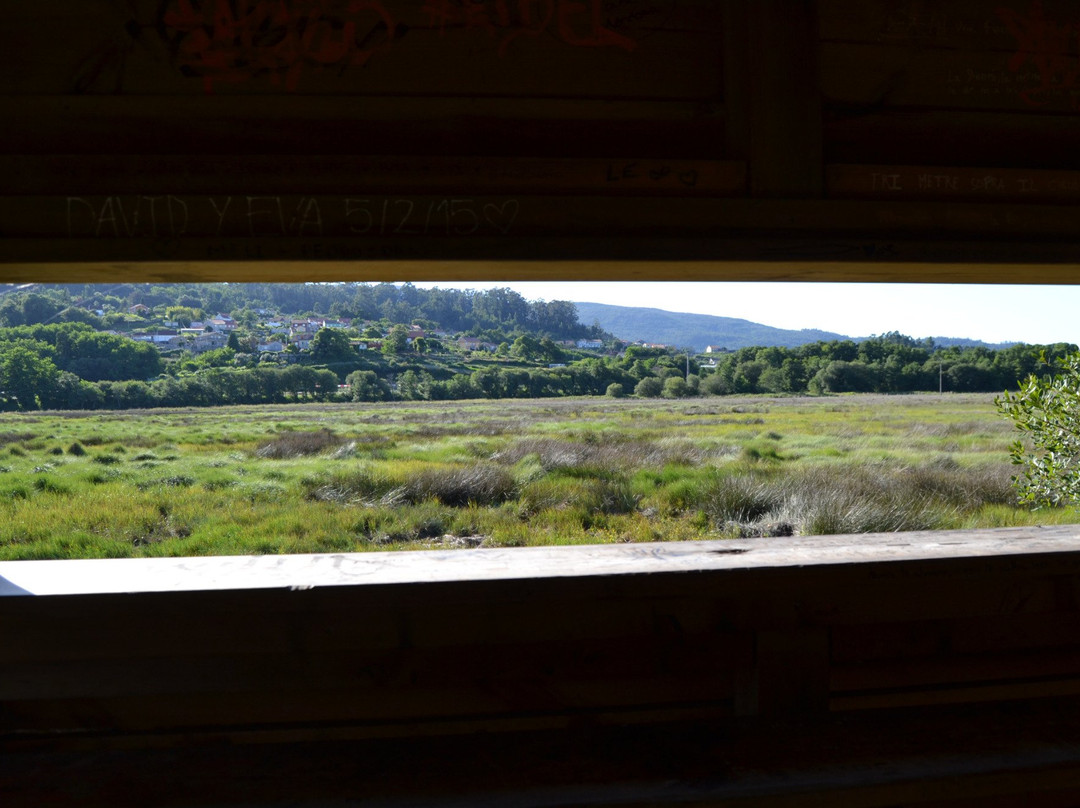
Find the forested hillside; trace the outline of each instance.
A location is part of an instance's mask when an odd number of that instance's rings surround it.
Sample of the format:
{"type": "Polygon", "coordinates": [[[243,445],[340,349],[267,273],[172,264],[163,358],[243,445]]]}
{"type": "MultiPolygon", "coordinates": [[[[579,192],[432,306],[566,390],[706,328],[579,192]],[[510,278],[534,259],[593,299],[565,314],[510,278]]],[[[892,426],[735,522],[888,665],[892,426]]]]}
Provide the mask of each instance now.
{"type": "Polygon", "coordinates": [[[254,323],[263,312],[287,316],[318,315],[341,319],[438,326],[447,331],[477,333],[492,331],[508,334],[517,331],[537,332],[559,340],[592,336],[593,330],[580,323],[575,305],[566,301],[528,301],[508,288],[485,291],[446,289],[421,290],[411,285],[343,283],[339,284],[185,284],[39,285],[20,293],[9,287],[0,304],[0,327],[37,324],[56,320],[88,322],[98,327],[122,328],[128,308],[141,305],[153,309],[177,306],[210,313],[229,313],[241,322],[254,323]],[[105,313],[96,318],[96,310],[105,313]]]}
{"type": "Polygon", "coordinates": [[[709,345],[732,350],[747,347],[768,346],[796,347],[810,342],[846,339],[844,335],[815,329],[797,330],[776,328],[744,319],[711,315],[674,312],[651,308],[620,306],[588,302],[575,302],[582,322],[592,323],[624,340],[666,344],[689,347],[703,353],[709,345]]]}

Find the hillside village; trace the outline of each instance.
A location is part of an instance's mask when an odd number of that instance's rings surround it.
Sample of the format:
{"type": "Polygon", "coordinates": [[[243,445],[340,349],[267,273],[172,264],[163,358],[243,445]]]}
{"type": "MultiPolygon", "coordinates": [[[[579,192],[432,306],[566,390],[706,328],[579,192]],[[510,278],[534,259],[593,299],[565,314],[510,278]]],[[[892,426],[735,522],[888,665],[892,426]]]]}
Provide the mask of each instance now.
{"type": "MultiPolygon", "coordinates": [[[[367,351],[381,351],[391,328],[372,320],[354,320],[319,317],[290,318],[259,309],[260,319],[247,329],[230,315],[221,313],[203,320],[193,320],[184,325],[177,321],[161,318],[160,323],[126,331],[107,330],[103,332],[153,344],[160,352],[187,351],[196,355],[223,348],[230,344],[230,335],[238,334],[239,350],[247,353],[296,356],[310,351],[316,334],[323,329],[359,332],[365,336],[349,338],[349,344],[359,353],[367,351]]],[[[423,340],[429,345],[454,346],[461,351],[498,352],[499,344],[489,340],[438,329],[426,329],[416,324],[407,325],[405,336],[408,346],[413,347],[417,340],[423,340]]],[[[607,344],[601,339],[555,340],[559,347],[600,352],[607,348],[619,351],[631,344],[663,349],[668,346],[610,339],[607,344]]],[[[149,322],[155,322],[155,312],[144,305],[136,305],[127,309],[130,315],[149,322]]]]}

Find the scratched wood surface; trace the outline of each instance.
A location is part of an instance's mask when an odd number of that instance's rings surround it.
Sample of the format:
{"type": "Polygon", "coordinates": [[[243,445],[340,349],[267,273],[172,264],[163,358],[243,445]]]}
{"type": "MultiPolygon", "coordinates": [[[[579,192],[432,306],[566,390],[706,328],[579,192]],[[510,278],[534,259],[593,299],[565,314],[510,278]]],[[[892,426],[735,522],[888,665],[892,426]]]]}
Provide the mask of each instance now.
{"type": "Polygon", "coordinates": [[[1080,229],[1070,211],[1077,201],[1080,71],[1074,3],[1015,0],[801,0],[797,3],[687,0],[545,0],[538,2],[427,0],[294,0],[285,4],[248,0],[58,0],[39,10],[24,5],[8,13],[0,38],[0,105],[21,125],[0,127],[0,279],[6,281],[132,278],[239,280],[267,274],[297,280],[386,278],[379,262],[396,261],[409,278],[442,279],[455,272],[433,262],[473,262],[477,279],[541,277],[1026,282],[1073,282],[1080,229]],[[584,276],[537,261],[598,262],[657,261],[651,270],[595,263],[584,276]]]}
{"type": "Polygon", "coordinates": [[[712,45],[722,26],[718,5],[704,0],[556,0],[534,3],[433,0],[372,0],[358,4],[340,0],[302,0],[284,4],[254,0],[137,0],[123,4],[109,0],[55,0],[35,11],[23,5],[6,13],[2,40],[5,66],[4,76],[0,92],[27,95],[268,95],[281,96],[322,94],[352,96],[416,93],[434,96],[508,95],[512,96],[716,98],[720,85],[712,45]]]}
{"type": "Polygon", "coordinates": [[[1013,169],[1080,169],[1074,145],[1078,126],[1080,49],[1070,32],[1076,22],[1076,4],[1065,2],[1026,2],[1022,0],[966,0],[962,2],[873,1],[865,3],[824,2],[819,5],[820,85],[827,111],[825,133],[827,162],[1013,169]]]}
{"type": "Polygon", "coordinates": [[[920,0],[871,0],[863,3],[827,2],[820,4],[819,29],[822,45],[822,91],[829,103],[957,108],[1076,113],[1080,73],[1080,45],[1071,34],[1077,21],[1076,5],[1066,0],[964,0],[960,2],[924,2],[920,0]],[[849,70],[852,62],[863,66],[859,72],[849,70]]]}
{"type": "Polygon", "coordinates": [[[616,156],[635,157],[666,146],[664,157],[696,155],[686,149],[720,133],[723,77],[714,44],[721,35],[720,6],[700,0],[556,0],[542,3],[464,3],[447,0],[388,0],[351,4],[341,0],[298,0],[286,5],[258,0],[142,0],[130,3],[65,0],[32,12],[20,8],[6,18],[0,41],[4,70],[0,90],[22,117],[35,121],[33,133],[6,131],[0,144],[10,152],[81,153],[274,153],[302,151],[316,141],[320,152],[382,153],[513,155],[596,153],[609,157],[615,137],[627,149],[616,156]],[[696,120],[696,136],[683,123],[696,120]]]}

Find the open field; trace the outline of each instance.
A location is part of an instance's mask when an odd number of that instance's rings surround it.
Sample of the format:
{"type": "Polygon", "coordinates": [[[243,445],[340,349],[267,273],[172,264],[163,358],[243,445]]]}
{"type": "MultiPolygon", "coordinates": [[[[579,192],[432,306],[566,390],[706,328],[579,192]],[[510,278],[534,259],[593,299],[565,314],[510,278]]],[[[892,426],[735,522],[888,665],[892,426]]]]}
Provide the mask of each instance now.
{"type": "Polygon", "coordinates": [[[554,399],[430,403],[326,404],[112,412],[11,414],[0,416],[0,559],[285,553],[676,540],[722,537],[984,527],[1080,521],[1076,510],[1030,511],[1015,508],[1007,452],[1016,432],[996,414],[990,395],[860,396],[815,398],[724,398],[673,400],[554,399]]]}

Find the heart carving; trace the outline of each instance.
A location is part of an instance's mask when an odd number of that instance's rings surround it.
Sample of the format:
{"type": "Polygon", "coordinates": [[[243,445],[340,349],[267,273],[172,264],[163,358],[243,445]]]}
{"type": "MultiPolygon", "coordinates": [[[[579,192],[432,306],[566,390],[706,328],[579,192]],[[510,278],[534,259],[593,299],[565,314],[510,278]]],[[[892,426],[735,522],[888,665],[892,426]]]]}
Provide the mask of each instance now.
{"type": "Polygon", "coordinates": [[[520,211],[519,201],[511,199],[499,205],[494,203],[485,204],[483,210],[486,221],[504,235],[509,232],[516,220],[520,211]]]}

